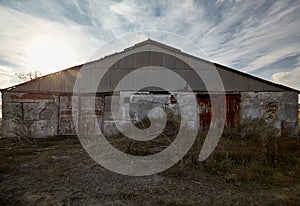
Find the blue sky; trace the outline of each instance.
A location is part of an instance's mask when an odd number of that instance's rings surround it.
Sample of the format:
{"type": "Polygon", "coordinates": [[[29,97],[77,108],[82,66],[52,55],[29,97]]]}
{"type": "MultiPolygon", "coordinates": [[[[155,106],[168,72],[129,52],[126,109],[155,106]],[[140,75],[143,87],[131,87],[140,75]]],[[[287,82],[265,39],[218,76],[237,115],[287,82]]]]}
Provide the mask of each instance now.
{"type": "Polygon", "coordinates": [[[19,83],[14,73],[39,70],[44,74],[56,71],[85,62],[100,48],[103,55],[132,45],[149,37],[210,60],[253,75],[298,89],[300,88],[300,1],[295,1],[229,0],[180,1],[172,0],[161,1],[157,0],[143,1],[126,0],[122,1],[90,0],[72,0],[68,1],[54,0],[48,1],[30,0],[16,1],[0,0],[0,80],[0,89],[19,83]],[[107,48],[102,45],[119,36],[133,32],[139,32],[131,34],[127,41],[115,47],[107,48]],[[181,36],[197,44],[205,55],[194,53],[192,48],[177,39],[176,35],[181,36]],[[146,30],[154,30],[157,32],[142,32],[146,30]],[[167,35],[169,31],[173,35],[167,35]]]}

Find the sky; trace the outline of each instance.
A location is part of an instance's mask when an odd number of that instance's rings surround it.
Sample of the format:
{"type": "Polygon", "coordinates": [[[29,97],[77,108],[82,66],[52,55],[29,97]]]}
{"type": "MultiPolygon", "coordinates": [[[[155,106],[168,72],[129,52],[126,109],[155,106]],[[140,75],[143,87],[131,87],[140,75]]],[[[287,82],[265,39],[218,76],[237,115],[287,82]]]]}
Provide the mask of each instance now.
{"type": "Polygon", "coordinates": [[[122,49],[149,38],[165,43],[198,56],[259,77],[300,90],[300,1],[296,0],[275,1],[271,0],[203,0],[195,1],[167,0],[163,1],[155,0],[144,1],[126,0],[109,1],[105,0],[71,0],[67,1],[55,0],[48,1],[42,0],[0,0],[0,88],[5,88],[20,83],[15,73],[39,70],[44,75],[89,61],[96,51],[99,57],[122,49]],[[121,44],[107,44],[117,38],[124,36],[128,37],[122,40],[121,44]],[[200,49],[196,52],[191,45],[191,42],[200,49]]]}

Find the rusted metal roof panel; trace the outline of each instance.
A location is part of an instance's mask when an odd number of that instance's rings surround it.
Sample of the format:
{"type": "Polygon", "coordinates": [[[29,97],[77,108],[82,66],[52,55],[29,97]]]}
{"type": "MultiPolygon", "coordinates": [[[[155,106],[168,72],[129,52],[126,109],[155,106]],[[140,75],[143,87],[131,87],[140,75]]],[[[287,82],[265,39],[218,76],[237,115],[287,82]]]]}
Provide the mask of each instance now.
{"type": "Polygon", "coordinates": [[[80,68],[73,68],[75,69],[70,69],[52,74],[44,76],[40,78],[18,85],[14,87],[13,87],[6,89],[10,91],[27,92],[71,92],[73,91],[73,87],[76,80],[79,69],[80,68]]]}
{"type": "Polygon", "coordinates": [[[272,82],[253,76],[246,73],[241,72],[216,63],[214,64],[217,68],[223,81],[224,86],[226,91],[275,91],[273,92],[280,91],[291,91],[299,93],[299,91],[288,87],[283,85],[276,84],[272,82]],[[234,74],[232,77],[232,73],[234,74]]]}
{"type": "Polygon", "coordinates": [[[289,89],[279,85],[275,85],[274,83],[268,82],[264,80],[256,78],[246,74],[244,74],[237,72],[217,67],[218,70],[223,82],[225,90],[226,91],[234,92],[235,91],[286,91],[289,89]]]}

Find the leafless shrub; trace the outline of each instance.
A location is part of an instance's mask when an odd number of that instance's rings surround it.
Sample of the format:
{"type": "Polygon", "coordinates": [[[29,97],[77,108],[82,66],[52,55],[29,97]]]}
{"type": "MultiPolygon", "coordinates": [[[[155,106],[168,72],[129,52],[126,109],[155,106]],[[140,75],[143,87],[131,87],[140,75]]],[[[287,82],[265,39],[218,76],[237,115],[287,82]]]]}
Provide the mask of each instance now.
{"type": "Polygon", "coordinates": [[[36,70],[37,71],[31,71],[27,73],[23,72],[17,73],[14,74],[22,81],[30,81],[35,79],[43,75],[42,74],[40,71],[36,70]]]}
{"type": "Polygon", "coordinates": [[[35,137],[34,139],[32,135],[33,129],[33,121],[21,121],[17,120],[16,119],[15,124],[13,127],[12,133],[13,133],[17,140],[23,144],[24,144],[24,142],[31,144],[35,144],[36,142],[35,137]]]}

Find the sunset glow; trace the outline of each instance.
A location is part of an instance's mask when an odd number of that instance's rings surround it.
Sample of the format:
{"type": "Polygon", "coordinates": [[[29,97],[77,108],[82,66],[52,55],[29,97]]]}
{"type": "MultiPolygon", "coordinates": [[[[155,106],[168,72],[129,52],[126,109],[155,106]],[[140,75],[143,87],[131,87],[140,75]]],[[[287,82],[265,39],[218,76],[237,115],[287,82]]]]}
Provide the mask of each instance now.
{"type": "Polygon", "coordinates": [[[56,38],[52,36],[48,35],[44,35],[35,37],[28,41],[26,49],[26,54],[28,58],[28,67],[32,70],[38,70],[43,74],[47,74],[58,70],[64,67],[69,66],[70,62],[76,62],[77,58],[76,51],[72,50],[71,46],[66,42],[62,39],[56,38]]]}

